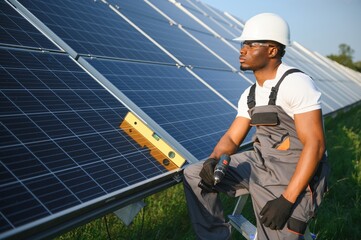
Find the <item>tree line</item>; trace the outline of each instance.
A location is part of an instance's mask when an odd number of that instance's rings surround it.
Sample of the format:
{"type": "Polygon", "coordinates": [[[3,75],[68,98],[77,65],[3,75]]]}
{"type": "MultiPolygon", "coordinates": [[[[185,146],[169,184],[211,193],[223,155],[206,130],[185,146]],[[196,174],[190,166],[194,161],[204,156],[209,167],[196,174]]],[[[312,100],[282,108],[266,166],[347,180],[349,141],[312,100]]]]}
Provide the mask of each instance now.
{"type": "Polygon", "coordinates": [[[339,45],[339,55],[332,54],[327,56],[328,58],[337,62],[343,65],[359,72],[361,72],[361,61],[353,62],[353,58],[354,50],[348,45],[343,43],[339,45]]]}

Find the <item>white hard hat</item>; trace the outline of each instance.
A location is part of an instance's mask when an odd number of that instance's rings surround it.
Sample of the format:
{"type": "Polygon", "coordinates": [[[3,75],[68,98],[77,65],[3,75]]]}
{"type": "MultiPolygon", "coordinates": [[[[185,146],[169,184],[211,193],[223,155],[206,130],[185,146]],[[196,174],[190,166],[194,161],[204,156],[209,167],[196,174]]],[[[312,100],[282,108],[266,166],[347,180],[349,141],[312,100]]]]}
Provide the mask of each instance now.
{"type": "Polygon", "coordinates": [[[290,34],[289,27],[287,23],[284,19],[277,15],[272,13],[261,13],[251,18],[246,22],[242,33],[240,37],[233,39],[233,40],[242,42],[249,40],[253,41],[254,40],[270,40],[278,42],[286,46],[289,45],[290,39],[290,34]]]}

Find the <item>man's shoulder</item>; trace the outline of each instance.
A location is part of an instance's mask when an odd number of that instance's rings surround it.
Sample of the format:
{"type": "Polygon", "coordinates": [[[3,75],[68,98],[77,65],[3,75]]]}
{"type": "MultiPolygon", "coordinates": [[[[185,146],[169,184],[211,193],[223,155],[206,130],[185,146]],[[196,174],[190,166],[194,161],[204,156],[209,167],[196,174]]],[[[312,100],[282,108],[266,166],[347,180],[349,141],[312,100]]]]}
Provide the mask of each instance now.
{"type": "Polygon", "coordinates": [[[311,77],[300,69],[295,67],[286,65],[287,64],[282,63],[278,68],[277,73],[277,78],[280,79],[287,71],[292,70],[298,70],[297,72],[293,72],[287,75],[286,77],[289,77],[290,75],[294,76],[298,76],[306,78],[311,78],[311,77]]]}

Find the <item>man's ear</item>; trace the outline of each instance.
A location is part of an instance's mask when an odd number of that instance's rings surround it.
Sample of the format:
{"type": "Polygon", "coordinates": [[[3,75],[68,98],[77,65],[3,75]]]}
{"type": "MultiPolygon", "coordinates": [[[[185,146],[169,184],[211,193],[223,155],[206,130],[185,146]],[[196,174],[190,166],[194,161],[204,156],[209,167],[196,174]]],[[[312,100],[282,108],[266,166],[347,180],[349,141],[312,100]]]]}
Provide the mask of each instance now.
{"type": "Polygon", "coordinates": [[[278,48],[274,47],[270,47],[272,48],[269,48],[269,56],[272,58],[276,57],[276,56],[278,52],[278,48]]]}

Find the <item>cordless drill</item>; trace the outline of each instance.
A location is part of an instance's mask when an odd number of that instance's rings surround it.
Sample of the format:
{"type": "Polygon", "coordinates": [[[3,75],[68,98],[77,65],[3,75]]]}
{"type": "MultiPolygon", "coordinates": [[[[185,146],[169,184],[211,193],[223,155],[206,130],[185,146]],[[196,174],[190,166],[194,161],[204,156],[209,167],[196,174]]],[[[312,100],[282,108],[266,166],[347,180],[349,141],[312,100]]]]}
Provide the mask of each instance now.
{"type": "MultiPolygon", "coordinates": [[[[225,175],[229,165],[231,159],[229,155],[225,154],[222,154],[214,170],[214,185],[215,185],[221,181],[225,175]]],[[[208,192],[213,192],[216,190],[212,187],[214,186],[210,186],[207,184],[202,180],[201,180],[198,185],[199,187],[208,192]]]]}
{"type": "Polygon", "coordinates": [[[231,159],[229,155],[226,154],[222,154],[220,158],[216,166],[215,165],[214,174],[214,185],[215,185],[221,181],[225,175],[229,165],[231,159]]]}

